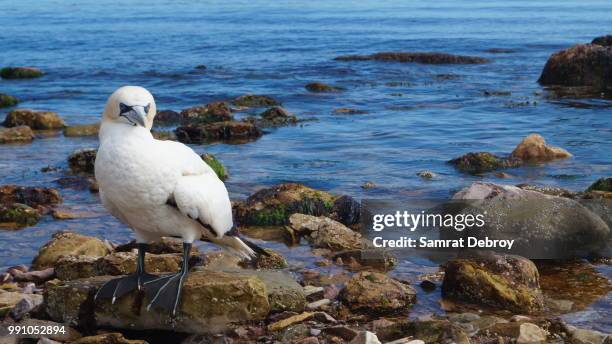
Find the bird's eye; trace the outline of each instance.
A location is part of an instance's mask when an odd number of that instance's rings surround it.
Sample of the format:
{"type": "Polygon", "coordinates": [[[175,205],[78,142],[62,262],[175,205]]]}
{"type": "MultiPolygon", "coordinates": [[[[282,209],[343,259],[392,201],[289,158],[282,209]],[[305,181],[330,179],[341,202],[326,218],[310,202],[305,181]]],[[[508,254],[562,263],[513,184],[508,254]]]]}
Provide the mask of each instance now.
{"type": "Polygon", "coordinates": [[[144,107],[144,110],[147,115],[148,115],[150,108],[150,104],[148,104],[148,105],[144,107]]]}
{"type": "Polygon", "coordinates": [[[120,114],[126,113],[132,110],[132,107],[128,106],[123,103],[118,104],[120,105],[120,114]]]}

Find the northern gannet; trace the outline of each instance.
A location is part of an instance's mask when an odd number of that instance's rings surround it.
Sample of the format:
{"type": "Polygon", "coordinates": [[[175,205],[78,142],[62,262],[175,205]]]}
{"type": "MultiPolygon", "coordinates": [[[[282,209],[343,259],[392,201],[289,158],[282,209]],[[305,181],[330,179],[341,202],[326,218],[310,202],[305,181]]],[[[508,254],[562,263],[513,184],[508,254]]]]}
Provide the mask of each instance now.
{"type": "Polygon", "coordinates": [[[100,144],[95,163],[95,176],[99,185],[101,201],[111,214],[134,230],[138,249],[137,269],[135,273],[109,281],[97,292],[95,299],[109,298],[113,302],[134,289],[143,290],[149,302],[147,309],[154,308],[169,311],[175,317],[180,300],[182,284],[188,273],[189,253],[193,242],[199,239],[211,242],[249,259],[258,254],[267,254],[261,248],[239,237],[234,229],[231,204],[224,184],[210,167],[190,148],[182,143],[154,139],[150,132],[156,112],[156,106],[152,95],[145,88],[134,86],[125,86],[116,90],[109,98],[105,106],[99,134],[100,144]],[[162,237],[180,237],[183,241],[183,262],[180,272],[166,276],[156,276],[145,272],[145,254],[148,243],[158,240],[162,237]]]}

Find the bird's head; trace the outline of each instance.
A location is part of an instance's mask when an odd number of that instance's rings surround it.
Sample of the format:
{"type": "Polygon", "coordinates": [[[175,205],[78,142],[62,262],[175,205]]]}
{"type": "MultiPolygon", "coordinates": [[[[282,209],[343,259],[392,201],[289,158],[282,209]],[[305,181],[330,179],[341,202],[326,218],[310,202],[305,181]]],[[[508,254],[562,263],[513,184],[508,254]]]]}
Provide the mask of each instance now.
{"type": "Polygon", "coordinates": [[[109,98],[106,104],[103,115],[102,123],[121,123],[126,125],[143,127],[150,130],[153,124],[153,120],[156,113],[156,107],[154,99],[150,92],[143,87],[135,86],[123,86],[115,91],[109,98]]]}

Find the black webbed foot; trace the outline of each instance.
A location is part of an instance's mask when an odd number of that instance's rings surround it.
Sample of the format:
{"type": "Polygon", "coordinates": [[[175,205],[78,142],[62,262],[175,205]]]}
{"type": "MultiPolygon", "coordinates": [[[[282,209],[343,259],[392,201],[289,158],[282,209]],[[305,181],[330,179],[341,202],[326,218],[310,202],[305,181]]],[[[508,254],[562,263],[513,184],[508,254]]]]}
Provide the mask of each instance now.
{"type": "Polygon", "coordinates": [[[147,310],[155,309],[170,313],[174,317],[177,313],[182,291],[182,286],[187,274],[182,271],[175,274],[159,277],[146,283],[144,287],[146,298],[149,302],[147,306],[147,310]]]}
{"type": "Polygon", "coordinates": [[[110,280],[103,285],[98,291],[94,297],[94,301],[101,299],[110,299],[113,305],[116,301],[116,300],[134,290],[143,290],[143,287],[146,282],[156,279],[158,276],[145,273],[143,274],[132,274],[122,277],[110,280]]]}

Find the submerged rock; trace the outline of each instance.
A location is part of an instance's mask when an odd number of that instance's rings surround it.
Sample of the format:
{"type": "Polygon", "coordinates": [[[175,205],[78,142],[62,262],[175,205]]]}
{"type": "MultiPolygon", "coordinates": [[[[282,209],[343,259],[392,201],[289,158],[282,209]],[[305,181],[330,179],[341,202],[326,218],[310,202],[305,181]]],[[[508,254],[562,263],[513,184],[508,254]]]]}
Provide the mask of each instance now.
{"type": "Polygon", "coordinates": [[[44,73],[40,69],[32,67],[5,67],[0,70],[0,76],[4,79],[24,79],[41,77],[44,73]]]}
{"type": "Polygon", "coordinates": [[[24,204],[14,203],[13,204],[7,205],[0,204],[0,228],[5,228],[16,229],[35,225],[40,220],[40,213],[36,210],[24,204]]]}
{"type": "Polygon", "coordinates": [[[34,259],[31,266],[35,269],[43,269],[49,267],[53,267],[60,257],[72,255],[84,255],[96,257],[103,257],[110,253],[109,247],[104,242],[97,238],[87,236],[72,232],[58,232],[53,235],[52,239],[48,242],[40,249],[38,254],[34,259]]]}
{"type": "Polygon", "coordinates": [[[254,108],[263,107],[275,106],[279,106],[282,104],[271,97],[263,95],[245,94],[234,99],[232,102],[235,106],[254,108]]]}
{"type": "Polygon", "coordinates": [[[541,310],[543,306],[543,298],[540,288],[538,271],[534,263],[523,257],[511,255],[499,255],[491,253],[486,253],[464,258],[451,259],[446,265],[444,280],[442,286],[442,296],[453,300],[487,306],[497,309],[505,309],[514,312],[530,314],[541,310]]]}
{"type": "Polygon", "coordinates": [[[68,163],[70,168],[73,173],[78,173],[93,174],[94,170],[97,151],[97,149],[93,148],[87,148],[85,149],[79,149],[70,154],[68,158],[68,163]]]}
{"type": "Polygon", "coordinates": [[[595,44],[580,44],[556,53],[550,56],[542,72],[538,82],[543,85],[578,86],[585,86],[590,87],[596,90],[604,90],[612,86],[612,47],[595,44]]]}
{"type": "Polygon", "coordinates": [[[291,228],[301,235],[306,237],[313,247],[329,249],[334,251],[345,250],[353,250],[363,248],[362,235],[354,231],[339,222],[323,216],[319,217],[297,213],[290,216],[289,221],[291,228]]]}
{"type": "Polygon", "coordinates": [[[0,144],[10,143],[29,142],[33,140],[34,136],[32,131],[30,127],[26,126],[16,126],[18,127],[6,128],[0,128],[0,144]]]}
{"type": "Polygon", "coordinates": [[[509,158],[503,158],[487,152],[471,152],[457,158],[447,161],[461,171],[469,173],[476,174],[493,171],[499,169],[511,168],[520,166],[522,162],[521,160],[509,158]]]}
{"type": "Polygon", "coordinates": [[[375,272],[360,272],[351,278],[346,284],[340,295],[343,302],[353,311],[360,311],[370,313],[408,313],[411,307],[416,301],[416,291],[410,286],[402,283],[389,277],[384,274],[375,272]]]}
{"type": "Polygon", "coordinates": [[[612,46],[612,35],[606,35],[604,36],[596,37],[596,38],[592,40],[591,44],[594,44],[604,46],[608,46],[606,47],[612,46]]]}
{"type": "Polygon", "coordinates": [[[0,93],[0,108],[16,106],[19,102],[19,101],[16,97],[2,93],[0,93]]]}
{"type": "Polygon", "coordinates": [[[383,52],[370,55],[348,55],[336,57],[335,60],[342,61],[389,61],[406,63],[415,62],[413,63],[432,64],[478,64],[490,62],[485,58],[470,56],[455,55],[443,53],[427,52],[383,52]]]}
{"type": "Polygon", "coordinates": [[[62,199],[58,190],[51,188],[27,187],[20,186],[9,184],[9,185],[0,185],[0,204],[6,204],[21,203],[35,208],[53,206],[61,203],[62,199]]]}
{"type": "Polygon", "coordinates": [[[546,161],[571,157],[572,155],[563,148],[551,146],[547,145],[543,137],[538,134],[530,134],[520,142],[511,154],[511,157],[527,161],[546,161]]]}
{"type": "Polygon", "coordinates": [[[69,137],[93,136],[98,135],[100,127],[100,123],[96,123],[94,124],[89,124],[69,126],[65,127],[63,131],[64,136],[69,137]]]}
{"type": "Polygon", "coordinates": [[[38,111],[27,109],[16,109],[8,113],[3,124],[6,127],[15,127],[24,125],[28,126],[32,129],[37,130],[62,129],[65,124],[64,122],[57,113],[48,111],[38,111]]]}
{"type": "Polygon", "coordinates": [[[216,122],[204,125],[196,125],[182,126],[176,129],[175,131],[178,141],[185,143],[203,143],[207,141],[246,141],[253,140],[263,135],[262,131],[252,123],[240,121],[224,121],[222,122],[216,122]]]}
{"type": "Polygon", "coordinates": [[[283,108],[276,106],[267,110],[260,114],[261,120],[255,122],[263,126],[276,126],[294,124],[298,122],[297,117],[283,108]]]}
{"type": "Polygon", "coordinates": [[[317,93],[332,92],[339,92],[343,91],[343,89],[338,87],[332,86],[319,82],[312,82],[305,85],[306,90],[317,93]]]}
{"type": "Polygon", "coordinates": [[[232,121],[233,117],[230,109],[227,103],[220,101],[216,102],[213,102],[206,105],[193,107],[185,109],[180,113],[183,123],[198,125],[219,122],[232,121]]]}
{"type": "Polygon", "coordinates": [[[208,153],[207,153],[200,155],[203,161],[207,163],[213,170],[222,181],[225,181],[229,176],[229,175],[226,169],[222,163],[213,155],[208,153]]]}

